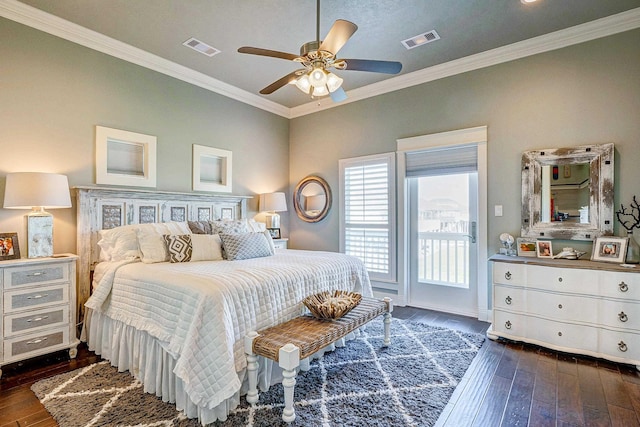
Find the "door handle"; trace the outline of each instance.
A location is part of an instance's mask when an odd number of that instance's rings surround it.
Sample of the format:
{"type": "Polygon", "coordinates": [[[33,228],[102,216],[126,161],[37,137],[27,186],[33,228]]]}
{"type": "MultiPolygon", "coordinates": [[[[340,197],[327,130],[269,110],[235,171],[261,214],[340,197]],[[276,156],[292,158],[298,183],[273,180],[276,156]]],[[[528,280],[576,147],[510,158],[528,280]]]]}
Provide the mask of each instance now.
{"type": "Polygon", "coordinates": [[[470,240],[471,243],[476,243],[477,223],[476,221],[472,221],[470,225],[470,232],[472,233],[466,236],[470,238],[470,240]]]}

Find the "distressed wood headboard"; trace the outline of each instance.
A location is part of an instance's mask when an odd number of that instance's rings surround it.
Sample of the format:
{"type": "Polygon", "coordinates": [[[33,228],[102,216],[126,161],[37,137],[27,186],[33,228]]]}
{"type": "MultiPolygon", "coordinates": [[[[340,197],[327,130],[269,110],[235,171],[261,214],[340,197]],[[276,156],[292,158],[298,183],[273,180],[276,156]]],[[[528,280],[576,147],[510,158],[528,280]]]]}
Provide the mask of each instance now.
{"type": "Polygon", "coordinates": [[[174,221],[232,219],[242,219],[247,217],[247,201],[252,196],[241,196],[214,194],[168,192],[85,186],[87,187],[74,187],[77,199],[77,251],[79,256],[78,275],[77,311],[80,322],[84,317],[84,304],[90,295],[91,285],[91,269],[99,261],[98,231],[124,225],[174,221]]]}

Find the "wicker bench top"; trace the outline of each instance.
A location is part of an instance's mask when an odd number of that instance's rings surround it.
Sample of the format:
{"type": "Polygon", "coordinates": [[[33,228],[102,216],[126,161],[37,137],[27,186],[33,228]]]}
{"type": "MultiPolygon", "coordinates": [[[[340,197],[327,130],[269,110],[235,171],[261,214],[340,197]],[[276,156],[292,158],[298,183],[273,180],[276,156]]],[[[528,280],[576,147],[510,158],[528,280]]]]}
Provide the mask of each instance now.
{"type": "Polygon", "coordinates": [[[253,354],[261,355],[275,361],[279,361],[279,349],[287,344],[291,343],[300,349],[300,360],[305,359],[321,349],[333,343],[359,327],[389,310],[387,302],[371,298],[362,298],[359,304],[341,318],[333,320],[322,320],[309,316],[301,316],[258,332],[259,336],[253,340],[253,354]]]}

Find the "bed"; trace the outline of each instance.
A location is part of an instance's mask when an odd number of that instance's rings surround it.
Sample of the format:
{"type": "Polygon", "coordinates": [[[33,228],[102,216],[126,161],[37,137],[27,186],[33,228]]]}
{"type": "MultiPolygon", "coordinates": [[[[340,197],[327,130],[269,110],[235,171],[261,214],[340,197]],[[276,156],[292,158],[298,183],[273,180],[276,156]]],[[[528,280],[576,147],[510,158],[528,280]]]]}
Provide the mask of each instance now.
{"type": "MultiPolygon", "coordinates": [[[[82,338],[91,349],[122,371],[128,370],[144,384],[144,390],[173,403],[190,418],[198,418],[202,424],[225,419],[231,410],[237,406],[247,387],[243,337],[249,331],[262,329],[291,319],[303,313],[302,299],[311,294],[327,290],[346,290],[373,296],[365,267],[358,259],[338,253],[272,249],[268,233],[262,231],[260,225],[246,219],[246,197],[127,191],[86,187],[78,189],[78,246],[81,250],[79,271],[93,272],[93,291],[84,293],[92,283],[79,278],[79,295],[85,295],[82,338]],[[171,244],[183,238],[191,242],[189,262],[173,262],[185,245],[178,241],[175,249],[171,244]],[[132,231],[138,244],[139,254],[135,256],[132,231]],[[253,239],[249,251],[245,244],[248,239],[253,239]],[[210,216],[203,220],[202,212],[210,216]],[[211,230],[201,230],[209,224],[211,230]]],[[[279,368],[266,359],[260,363],[259,386],[263,390],[280,379],[279,368]]]]}

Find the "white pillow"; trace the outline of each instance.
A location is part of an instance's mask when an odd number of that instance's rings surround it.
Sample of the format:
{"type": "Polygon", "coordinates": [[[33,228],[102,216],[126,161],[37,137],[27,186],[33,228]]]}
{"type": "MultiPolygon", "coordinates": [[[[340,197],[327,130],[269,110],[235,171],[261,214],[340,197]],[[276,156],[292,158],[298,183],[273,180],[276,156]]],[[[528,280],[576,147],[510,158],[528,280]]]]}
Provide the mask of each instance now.
{"type": "Polygon", "coordinates": [[[163,223],[140,224],[135,227],[138,245],[143,263],[153,263],[169,261],[169,256],[163,236],[166,234],[171,235],[192,234],[186,222],[167,222],[163,223]]]}
{"type": "Polygon", "coordinates": [[[130,259],[140,258],[141,256],[138,246],[138,241],[135,231],[136,225],[128,225],[106,230],[99,230],[98,233],[99,238],[98,245],[100,249],[99,261],[120,261],[130,259]]]}
{"type": "Polygon", "coordinates": [[[223,260],[222,249],[222,242],[218,234],[211,235],[203,234],[191,234],[192,251],[191,261],[223,260]]]}
{"type": "Polygon", "coordinates": [[[262,222],[258,222],[253,219],[249,219],[247,222],[249,229],[249,231],[258,232],[262,232],[266,230],[266,224],[262,222]]]}

